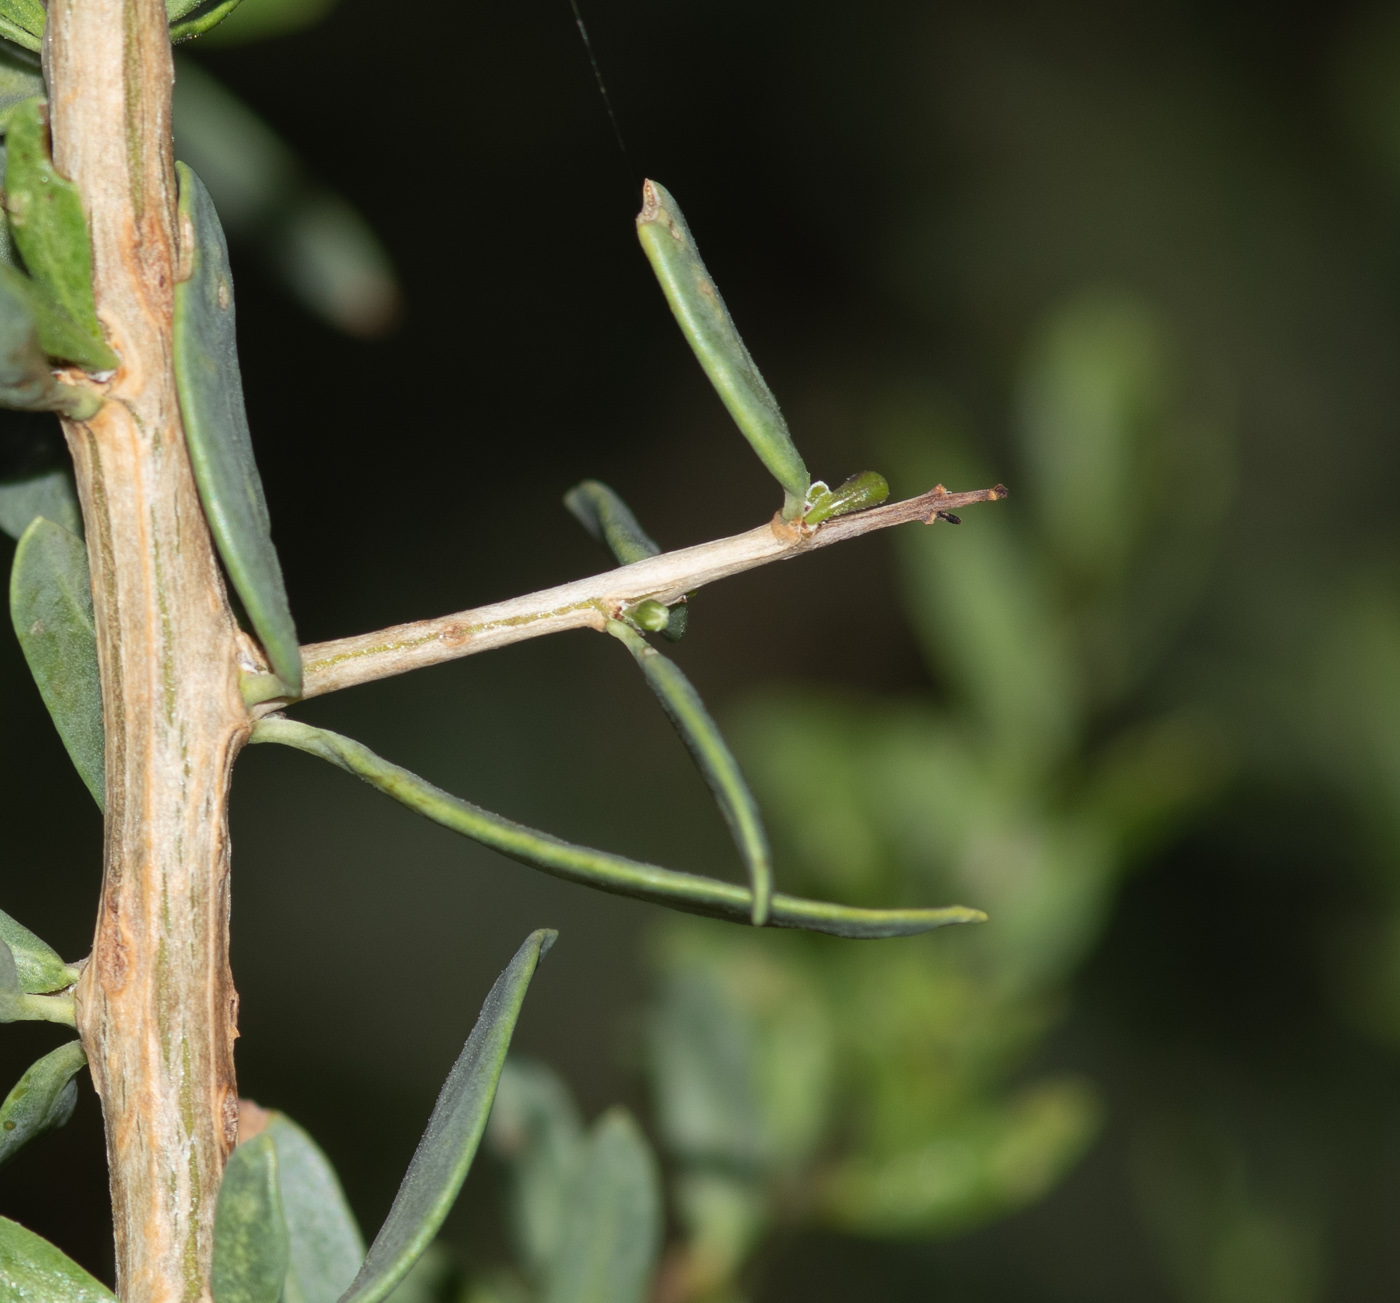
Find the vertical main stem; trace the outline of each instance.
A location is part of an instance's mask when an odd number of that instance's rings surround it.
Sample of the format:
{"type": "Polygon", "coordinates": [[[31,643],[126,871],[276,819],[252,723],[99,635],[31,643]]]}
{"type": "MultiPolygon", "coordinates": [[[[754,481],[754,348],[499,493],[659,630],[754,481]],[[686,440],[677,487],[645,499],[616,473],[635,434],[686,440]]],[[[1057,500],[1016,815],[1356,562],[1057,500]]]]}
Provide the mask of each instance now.
{"type": "Polygon", "coordinates": [[[87,526],[106,730],[105,866],[93,956],[78,989],[78,1022],[104,1109],[114,1211],[119,1295],[125,1303],[194,1303],[207,1299],[214,1203],[225,1160],[236,1136],[237,1101],[232,1052],[237,999],[228,966],[228,851],[226,805],[230,766],[248,724],[236,681],[236,630],[195,489],[179,415],[172,368],[172,295],[179,259],[169,107],[173,75],[163,0],[50,0],[47,61],[55,164],[80,187],[92,232],[97,313],[123,364],[107,389],[107,403],[91,421],[65,423],[87,526]]]}

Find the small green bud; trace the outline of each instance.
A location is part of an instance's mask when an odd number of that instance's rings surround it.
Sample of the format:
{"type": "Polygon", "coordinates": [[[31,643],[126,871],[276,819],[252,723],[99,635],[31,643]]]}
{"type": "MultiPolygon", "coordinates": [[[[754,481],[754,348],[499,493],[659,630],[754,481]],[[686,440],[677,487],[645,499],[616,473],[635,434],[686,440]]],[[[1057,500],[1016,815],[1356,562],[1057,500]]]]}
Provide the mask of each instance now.
{"type": "Polygon", "coordinates": [[[638,627],[650,632],[665,632],[670,622],[670,612],[664,604],[650,598],[639,603],[627,612],[628,619],[638,627]]]}
{"type": "Polygon", "coordinates": [[[807,497],[807,509],[802,519],[804,524],[811,526],[833,518],[878,505],[889,496],[889,486],[884,477],[872,470],[851,476],[836,489],[831,491],[821,480],[813,483],[807,497]]]}

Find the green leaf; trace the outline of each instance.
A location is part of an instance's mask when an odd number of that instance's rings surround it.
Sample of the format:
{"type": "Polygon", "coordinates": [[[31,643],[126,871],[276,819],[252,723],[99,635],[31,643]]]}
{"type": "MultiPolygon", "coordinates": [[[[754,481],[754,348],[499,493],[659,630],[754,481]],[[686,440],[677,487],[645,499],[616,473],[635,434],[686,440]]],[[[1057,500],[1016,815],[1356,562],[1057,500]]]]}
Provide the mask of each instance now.
{"type": "Polygon", "coordinates": [[[74,1000],[71,995],[33,995],[0,988],[0,1024],[23,1021],[44,1021],[72,1027],[76,1026],[74,1000]]]}
{"type": "Polygon", "coordinates": [[[357,1274],[365,1255],[364,1242],[331,1163],[307,1133],[284,1114],[273,1111],[263,1133],[275,1142],[283,1212],[289,1240],[289,1262],[281,1303],[336,1303],[357,1274]]]}
{"type": "MultiPolygon", "coordinates": [[[[285,718],[267,718],[256,723],[249,741],[292,746],[329,761],[432,820],[516,860],[566,880],[693,913],[746,922],[752,919],[753,895],[749,888],[659,867],[571,843],[504,818],[447,793],[344,736],[285,718]]],[[[986,921],[982,911],[956,906],[934,909],[884,910],[858,909],[774,894],[768,924],[854,938],[877,938],[911,935],[952,924],[986,921]]]]}
{"type": "Polygon", "coordinates": [[[271,533],[265,497],[255,463],[244,403],[236,345],[233,289],[226,242],[209,193],[188,166],[177,164],[180,187],[179,212],[193,236],[191,275],[175,288],[174,352],[177,389],[197,485],[220,554],[273,669],[294,697],[301,689],[300,650],[271,533]]]}
{"type": "Polygon", "coordinates": [[[86,551],[81,539],[42,516],[29,524],[16,549],[10,588],[11,615],[24,655],[71,759],[100,808],[104,795],[104,735],[101,690],[86,551]]]}
{"type": "Polygon", "coordinates": [[[662,1211],[660,1176],[651,1149],[631,1115],[619,1107],[603,1115],[591,1131],[569,1192],[568,1208],[558,1258],[544,1293],[544,1303],[645,1303],[661,1245],[662,1211]]]}
{"type": "MultiPolygon", "coordinates": [[[[33,51],[0,45],[0,123],[4,122],[10,109],[19,102],[44,93],[44,84],[39,59],[33,51]]],[[[4,241],[8,242],[8,224],[0,221],[0,228],[4,241]]],[[[3,174],[3,147],[0,147],[0,174],[3,174]]]]}
{"type": "Polygon", "coordinates": [[[115,1295],[49,1242],[8,1219],[0,1217],[0,1298],[7,1303],[117,1303],[115,1295]]]}
{"type": "Polygon", "coordinates": [[[221,0],[217,3],[206,4],[201,2],[187,11],[191,15],[170,24],[170,37],[173,44],[190,40],[215,28],[239,7],[242,0],[221,0]]]}
{"type": "Polygon", "coordinates": [[[279,1303],[289,1267],[289,1241],[279,1184],[278,1153],[274,1138],[265,1131],[234,1150],[225,1169],[216,1205],[211,1283],[215,1303],[279,1303]]]}
{"type": "Polygon", "coordinates": [[[28,1142],[47,1131],[65,1125],[71,1117],[77,1102],[78,1087],[74,1078],[88,1062],[80,1042],[76,1040],[58,1048],[39,1060],[28,1069],[0,1106],[0,1165],[6,1162],[28,1142]]]}
{"type": "Polygon", "coordinates": [[[773,872],[770,848],[759,810],[736,760],[696,690],[676,664],[652,648],[642,636],[618,620],[609,621],[606,630],[628,648],[703,775],[723,815],[748,870],[753,897],[751,920],[755,926],[763,926],[769,917],[773,893],[773,872]]]}
{"type": "MultiPolygon", "coordinates": [[[[256,242],[302,305],[338,329],[364,338],[383,334],[398,318],[402,298],[390,259],[364,220],[342,199],[314,179],[288,145],[244,103],[192,60],[179,58],[173,106],[177,156],[192,167],[209,190],[228,237],[256,242]]],[[[246,2],[234,19],[235,27],[254,7],[246,2]]]]}
{"type": "MultiPolygon", "coordinates": [[[[76,185],[57,173],[49,153],[46,103],[37,97],[16,104],[9,115],[6,139],[5,203],[14,240],[37,289],[69,320],[60,326],[53,321],[40,321],[40,338],[58,329],[66,342],[72,336],[78,340],[85,356],[71,358],[94,370],[114,369],[119,361],[105,341],[96,315],[92,284],[92,254],[86,216],[76,185]]],[[[72,354],[53,349],[60,357],[72,354]]]]}
{"type": "MultiPolygon", "coordinates": [[[[47,994],[66,989],[79,978],[79,970],[64,963],[58,953],[4,911],[0,911],[0,943],[4,943],[16,966],[18,990],[31,994],[47,994]]],[[[0,988],[6,984],[0,980],[0,988]]]]}
{"type": "Polygon", "coordinates": [[[776,401],[740,337],[717,288],[701,260],[695,241],[675,200],[658,182],[644,182],[644,203],[637,220],[638,236],[676,319],[711,382],[741,430],[763,462],[785,491],[784,519],[793,520],[802,515],[811,480],[776,401]]]}
{"type": "Polygon", "coordinates": [[[236,11],[213,32],[204,44],[220,46],[249,43],[302,30],[322,20],[336,7],[337,0],[243,0],[236,11]]]}
{"type": "Polygon", "coordinates": [[[555,1073],[543,1065],[511,1057],[505,1065],[490,1120],[488,1138],[492,1151],[508,1163],[511,1173],[510,1226],[520,1260],[536,1279],[546,1279],[558,1257],[566,1220],[568,1188],[583,1151],[583,1125],[567,1088],[555,1073]]]}
{"type": "Polygon", "coordinates": [[[885,501],[889,494],[889,486],[884,477],[875,472],[867,471],[850,477],[833,491],[820,481],[812,485],[808,497],[809,505],[802,519],[804,524],[813,526],[826,520],[873,507],[885,501]]]}
{"type": "Polygon", "coordinates": [[[12,295],[24,301],[34,321],[38,344],[48,357],[75,363],[92,372],[103,372],[116,365],[117,359],[105,343],[94,339],[49,298],[45,290],[16,267],[0,264],[0,275],[12,295]]]}
{"type": "Polygon", "coordinates": [[[88,419],[102,406],[102,400],[95,392],[61,382],[55,378],[39,341],[38,329],[28,289],[17,290],[11,278],[0,275],[0,405],[21,410],[56,411],[78,420],[88,419]]]}
{"type": "Polygon", "coordinates": [[[644,531],[631,511],[619,496],[608,486],[596,480],[585,480],[568,492],[563,500],[566,507],[593,537],[609,549],[620,565],[626,565],[658,554],[661,549],[644,531]]]}
{"type": "Polygon", "coordinates": [[[71,477],[66,470],[57,469],[7,482],[0,482],[0,529],[18,540],[36,517],[45,517],[77,536],[82,536],[82,518],[71,477]]]}
{"type": "Polygon", "coordinates": [[[486,1125],[509,1045],[528,987],[538,965],[558,934],[543,928],[530,935],[490,991],[477,1022],[442,1089],[426,1129],[388,1215],[350,1289],[344,1294],[340,1303],[377,1303],[386,1298],[430,1245],[456,1199],[469,1170],[486,1125]]]}
{"type": "Polygon", "coordinates": [[[28,50],[37,51],[41,49],[46,23],[46,12],[39,0],[0,0],[0,36],[28,50]]]}

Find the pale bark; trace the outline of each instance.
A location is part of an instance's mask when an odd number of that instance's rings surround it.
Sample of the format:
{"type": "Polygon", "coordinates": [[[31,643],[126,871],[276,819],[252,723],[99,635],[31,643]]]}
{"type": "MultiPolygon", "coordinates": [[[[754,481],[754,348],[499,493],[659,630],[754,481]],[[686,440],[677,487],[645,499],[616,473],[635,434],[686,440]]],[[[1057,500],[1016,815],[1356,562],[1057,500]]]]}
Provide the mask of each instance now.
{"type": "Polygon", "coordinates": [[[92,421],[66,424],[87,528],[106,726],[105,866],[93,957],[78,987],[78,1023],[104,1110],[114,1211],[119,1296],[127,1303],[190,1303],[208,1298],[213,1212],[224,1161],[236,1137],[238,1110],[233,1064],[237,1001],[228,964],[228,850],[226,804],[230,768],[248,721],[237,690],[238,637],[192,477],[179,415],[172,368],[172,291],[178,263],[170,118],[171,56],[162,0],[50,0],[47,60],[55,163],[81,190],[92,230],[97,313],[123,365],[105,388],[108,401],[92,421]]]}

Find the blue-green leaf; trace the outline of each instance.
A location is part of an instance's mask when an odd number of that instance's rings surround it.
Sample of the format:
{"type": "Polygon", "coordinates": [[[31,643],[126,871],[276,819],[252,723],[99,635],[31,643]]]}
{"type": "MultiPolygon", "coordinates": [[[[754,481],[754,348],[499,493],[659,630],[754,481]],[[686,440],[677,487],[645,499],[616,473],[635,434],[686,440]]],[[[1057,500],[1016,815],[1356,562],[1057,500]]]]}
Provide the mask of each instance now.
{"type": "Polygon", "coordinates": [[[244,403],[236,345],[233,291],[226,241],[207,190],[187,165],[177,164],[180,187],[179,208],[184,229],[193,233],[190,276],[175,289],[175,369],[180,405],[197,485],[220,554],[274,671],[294,697],[301,689],[300,651],[277,554],[272,542],[266,502],[254,458],[244,403]]]}
{"type": "Polygon", "coordinates": [[[538,964],[558,934],[550,930],[538,930],[527,939],[489,993],[473,1031],[451,1071],[389,1213],[352,1287],[342,1296],[342,1303],[378,1303],[389,1295],[431,1243],[457,1197],[485,1129],[509,1045],[527,989],[538,964]]]}
{"type": "Polygon", "coordinates": [[[265,1131],[234,1150],[224,1171],[216,1205],[211,1285],[215,1303],[279,1303],[289,1267],[289,1241],[280,1191],[277,1148],[273,1137],[265,1131]]]}
{"type": "Polygon", "coordinates": [[[544,1303],[645,1303],[661,1245],[662,1215],[660,1176],[650,1147],[630,1114],[619,1108],[608,1111],[597,1123],[590,1134],[569,1191],[567,1214],[557,1259],[544,1293],[544,1303]]]}
{"type": "Polygon", "coordinates": [[[607,631],[627,646],[704,777],[724,817],[747,868],[753,895],[751,920],[756,927],[767,923],[773,895],[772,856],[760,813],[737,762],[696,690],[677,665],[651,647],[641,635],[617,620],[609,621],[607,631]]]}
{"type": "Polygon", "coordinates": [[[86,217],[76,185],[57,173],[49,153],[47,105],[37,97],[16,104],[9,113],[6,135],[5,202],[12,235],[37,290],[56,308],[56,312],[37,313],[41,343],[52,335],[56,346],[49,349],[92,370],[114,370],[119,360],[106,343],[97,319],[92,284],[92,252],[86,217]]]}
{"type": "Polygon", "coordinates": [[[41,516],[29,524],[16,549],[10,585],[11,615],[24,655],[71,759],[100,808],[104,802],[104,735],[101,690],[86,551],[83,541],[59,525],[41,516]]]}
{"type": "Polygon", "coordinates": [[[0,1298],[7,1303],[116,1303],[116,1296],[98,1281],[49,1242],[11,1220],[0,1217],[0,1298]]]}
{"type": "Polygon", "coordinates": [[[71,477],[66,470],[55,469],[6,482],[0,482],[0,529],[18,540],[36,517],[43,516],[81,538],[83,530],[81,515],[71,477]]]}
{"type": "MultiPolygon", "coordinates": [[[[64,963],[57,952],[4,911],[0,911],[0,943],[4,944],[16,967],[17,989],[28,994],[47,994],[65,989],[78,980],[79,970],[64,963]]],[[[6,985],[0,980],[0,987],[6,985]]]]}
{"type": "Polygon", "coordinates": [[[28,1069],[0,1106],[0,1164],[5,1163],[28,1142],[47,1131],[65,1125],[71,1117],[77,1101],[78,1086],[74,1079],[88,1061],[80,1043],[75,1040],[47,1054],[28,1069]]]}
{"type": "Polygon", "coordinates": [[[794,520],[803,514],[810,477],[776,401],[738,333],[715,284],[701,260],[695,241],[674,198],[660,184],[649,180],[644,183],[644,205],[637,219],[638,236],[676,319],[716,391],[757,454],[785,491],[784,519],[794,520]]]}
{"type": "Polygon", "coordinates": [[[543,1065],[511,1057],[504,1068],[490,1121],[489,1140],[493,1152],[509,1165],[511,1175],[510,1226],[520,1260],[536,1279],[547,1279],[558,1256],[566,1222],[569,1188],[584,1148],[584,1129],[567,1087],[554,1072],[543,1065]]]}
{"type": "Polygon", "coordinates": [[[282,1205],[289,1241],[289,1262],[281,1303],[336,1303],[357,1274],[365,1255],[364,1242],[335,1172],[327,1157],[303,1129],[280,1112],[273,1112],[263,1133],[271,1137],[276,1147],[282,1205]]]}
{"type": "Polygon", "coordinates": [[[608,547],[620,565],[626,565],[658,554],[661,549],[645,532],[630,509],[610,487],[596,480],[585,480],[568,492],[564,498],[565,506],[594,538],[608,547]]]}
{"type": "MultiPolygon", "coordinates": [[[[439,824],[551,875],[613,893],[669,906],[687,912],[746,922],[752,918],[753,896],[750,889],[688,873],[677,872],[575,844],[524,826],[445,792],[416,775],[381,758],[358,742],[324,729],[283,718],[265,718],[254,726],[250,742],[289,745],[327,760],[439,824]]],[[[854,938],[878,938],[919,934],[945,925],[986,921],[984,912],[956,905],[937,909],[870,910],[806,900],[778,893],[773,896],[768,924],[854,938]]]]}

